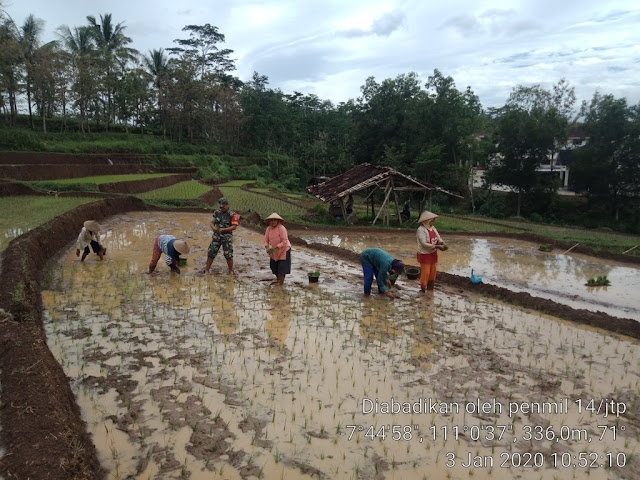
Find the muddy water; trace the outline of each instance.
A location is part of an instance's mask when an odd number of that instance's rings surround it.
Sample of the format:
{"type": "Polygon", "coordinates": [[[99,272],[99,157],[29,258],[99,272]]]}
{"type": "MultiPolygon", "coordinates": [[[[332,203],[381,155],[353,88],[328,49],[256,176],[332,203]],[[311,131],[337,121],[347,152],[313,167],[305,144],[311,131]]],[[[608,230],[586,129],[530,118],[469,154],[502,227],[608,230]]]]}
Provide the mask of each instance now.
{"type": "Polygon", "coordinates": [[[443,295],[421,296],[415,284],[399,280],[396,301],[380,297],[363,298],[359,267],[297,247],[293,254],[293,272],[282,289],[274,286],[260,235],[240,228],[235,237],[237,277],[228,277],[222,257],[215,260],[212,275],[202,275],[208,238],[208,217],[194,214],[155,214],[151,219],[139,213],[114,217],[106,222],[108,255],[103,263],[93,255],[81,264],[70,248],[50,289],[44,292],[48,344],[67,372],[110,478],[272,479],[335,478],[571,479],[587,475],[594,479],[637,478],[640,474],[640,399],[640,343],[614,335],[527,313],[499,304],[443,295]],[[187,237],[192,249],[181,276],[172,275],[161,262],[153,276],[145,275],[154,236],[161,232],[187,237]],[[509,406],[545,402],[562,410],[566,400],[567,411],[509,412],[509,406]],[[382,409],[392,401],[419,405],[423,411],[390,414],[382,409]],[[614,399],[619,417],[589,411],[587,406],[601,406],[600,399],[614,399]],[[308,285],[306,272],[318,269],[324,272],[318,285],[308,285]],[[594,468],[561,466],[565,463],[588,461],[594,468]],[[623,468],[598,467],[611,461],[625,464],[623,468]],[[382,410],[368,411],[377,398],[382,410]]]}
{"type": "MultiPolygon", "coordinates": [[[[538,244],[510,239],[477,239],[446,234],[445,239],[451,249],[439,254],[439,270],[459,275],[470,276],[472,267],[476,275],[482,276],[484,282],[518,291],[524,291],[536,296],[550,299],[573,307],[605,312],[612,315],[640,320],[640,302],[637,298],[637,293],[640,289],[640,268],[612,261],[579,254],[557,252],[540,252],[538,244]],[[606,274],[612,285],[607,287],[586,287],[587,280],[606,274]]],[[[409,263],[417,266],[416,255],[416,241],[414,232],[378,232],[374,234],[346,233],[328,235],[300,230],[289,232],[308,241],[338,246],[358,252],[366,248],[375,247],[382,248],[409,263]]]]}

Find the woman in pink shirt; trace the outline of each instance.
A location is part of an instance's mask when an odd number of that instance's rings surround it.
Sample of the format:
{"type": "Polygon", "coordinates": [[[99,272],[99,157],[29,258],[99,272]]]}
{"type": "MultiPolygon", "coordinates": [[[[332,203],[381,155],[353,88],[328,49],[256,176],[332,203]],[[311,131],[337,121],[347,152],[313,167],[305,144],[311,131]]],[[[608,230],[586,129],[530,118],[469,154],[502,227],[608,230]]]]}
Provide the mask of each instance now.
{"type": "Polygon", "coordinates": [[[280,285],[284,284],[285,275],[290,273],[291,269],[291,244],[288,237],[287,231],[283,224],[285,220],[276,213],[272,213],[266,220],[269,224],[265,233],[265,248],[270,257],[270,268],[277,279],[277,283],[280,285]]]}

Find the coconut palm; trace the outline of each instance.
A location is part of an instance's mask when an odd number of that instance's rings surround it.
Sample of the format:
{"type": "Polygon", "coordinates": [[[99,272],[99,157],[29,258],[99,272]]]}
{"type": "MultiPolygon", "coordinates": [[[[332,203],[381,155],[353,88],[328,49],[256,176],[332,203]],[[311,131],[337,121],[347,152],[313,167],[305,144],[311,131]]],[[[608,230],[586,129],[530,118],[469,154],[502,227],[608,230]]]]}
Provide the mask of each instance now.
{"type": "Polygon", "coordinates": [[[14,125],[17,117],[17,106],[16,95],[17,95],[21,78],[21,67],[23,60],[23,55],[19,40],[19,34],[14,22],[9,17],[0,24],[0,93],[0,106],[5,108],[4,101],[4,91],[8,99],[9,107],[9,122],[14,125]]]}
{"type": "Polygon", "coordinates": [[[127,46],[133,40],[124,34],[126,27],[123,22],[114,25],[111,14],[100,15],[100,24],[94,16],[87,16],[92,35],[102,56],[105,78],[107,94],[107,129],[110,120],[115,121],[115,112],[113,106],[112,96],[115,92],[113,74],[116,65],[119,65],[123,70],[129,60],[133,60],[138,56],[138,51],[127,46]]]}
{"type": "Polygon", "coordinates": [[[33,86],[33,69],[35,68],[34,61],[36,52],[40,47],[40,38],[44,28],[44,21],[35,17],[33,14],[29,14],[19,30],[19,42],[23,53],[26,75],[25,82],[29,115],[31,127],[34,128],[32,112],[32,103],[31,99],[33,86]]]}
{"type": "Polygon", "coordinates": [[[70,62],[75,80],[72,84],[72,89],[76,99],[75,103],[80,112],[80,125],[83,132],[85,131],[85,121],[88,128],[88,119],[87,117],[89,106],[96,94],[98,87],[94,73],[96,68],[96,60],[97,50],[91,26],[74,27],[72,31],[68,26],[64,25],[59,27],[57,32],[61,42],[70,58],[70,62]]]}
{"type": "Polygon", "coordinates": [[[165,86],[169,73],[169,59],[165,54],[163,49],[155,49],[149,51],[149,55],[143,55],[143,63],[147,70],[153,77],[153,85],[156,91],[158,106],[160,117],[163,127],[163,133],[166,133],[165,103],[164,98],[166,94],[165,90],[165,86]]]}

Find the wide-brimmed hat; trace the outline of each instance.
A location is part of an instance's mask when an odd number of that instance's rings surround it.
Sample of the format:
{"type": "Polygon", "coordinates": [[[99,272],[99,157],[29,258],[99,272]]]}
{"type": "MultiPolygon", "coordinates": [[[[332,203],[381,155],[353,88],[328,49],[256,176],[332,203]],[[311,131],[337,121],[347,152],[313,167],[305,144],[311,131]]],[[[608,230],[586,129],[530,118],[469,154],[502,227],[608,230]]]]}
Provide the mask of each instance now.
{"type": "Polygon", "coordinates": [[[83,226],[88,230],[94,232],[100,231],[101,227],[96,220],[88,220],[84,222],[83,226]]]}
{"type": "Polygon", "coordinates": [[[175,240],[175,241],[173,245],[174,249],[180,253],[181,254],[188,254],[190,250],[190,249],[186,241],[182,240],[175,240]]]}
{"type": "Polygon", "coordinates": [[[284,222],[285,220],[280,216],[276,213],[275,212],[273,213],[267,217],[266,218],[265,220],[271,220],[273,219],[278,220],[284,222]]]}
{"type": "Polygon", "coordinates": [[[429,211],[423,211],[418,220],[419,223],[422,223],[438,217],[439,216],[429,211]]]}

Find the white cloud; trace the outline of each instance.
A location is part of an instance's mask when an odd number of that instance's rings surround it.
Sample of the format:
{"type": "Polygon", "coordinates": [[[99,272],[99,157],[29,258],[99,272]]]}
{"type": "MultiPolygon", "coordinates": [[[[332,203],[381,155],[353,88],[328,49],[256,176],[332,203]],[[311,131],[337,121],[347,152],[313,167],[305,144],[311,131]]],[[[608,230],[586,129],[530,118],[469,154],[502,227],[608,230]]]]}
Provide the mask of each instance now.
{"type": "Polygon", "coordinates": [[[238,77],[247,81],[255,70],[269,77],[271,87],[290,93],[295,90],[338,102],[357,97],[367,77],[373,76],[379,81],[412,71],[416,71],[424,82],[436,67],[445,75],[452,76],[460,90],[470,85],[486,107],[503,105],[512,87],[538,83],[549,88],[564,76],[582,99],[589,99],[597,88],[602,92],[627,97],[631,104],[640,101],[640,88],[635,73],[640,62],[640,9],[630,0],[563,2],[555,0],[527,0],[516,4],[502,0],[437,2],[418,0],[242,0],[182,1],[153,0],[112,0],[104,6],[83,1],[14,0],[5,7],[19,24],[30,12],[47,21],[46,41],[53,39],[55,28],[62,24],[73,26],[85,24],[87,15],[112,13],[115,22],[124,21],[135,48],[143,52],[153,49],[171,47],[175,38],[184,38],[183,26],[190,24],[213,24],[227,37],[225,47],[234,50],[238,77]]]}

